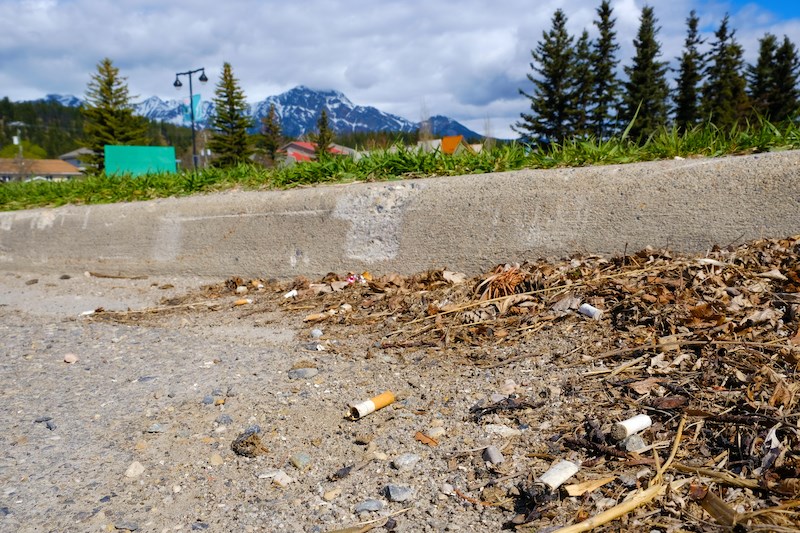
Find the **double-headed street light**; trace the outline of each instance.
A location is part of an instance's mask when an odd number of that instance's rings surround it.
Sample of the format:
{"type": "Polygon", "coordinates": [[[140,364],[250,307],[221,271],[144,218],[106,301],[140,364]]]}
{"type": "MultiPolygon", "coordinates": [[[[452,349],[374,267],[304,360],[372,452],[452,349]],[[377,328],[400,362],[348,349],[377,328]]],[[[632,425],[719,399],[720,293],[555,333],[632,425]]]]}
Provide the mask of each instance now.
{"type": "Polygon", "coordinates": [[[198,69],[176,73],[176,77],[173,85],[176,89],[180,89],[183,85],[178,77],[183,76],[188,76],[189,82],[190,100],[189,102],[192,134],[192,144],[193,164],[195,171],[197,168],[198,160],[197,156],[195,136],[195,123],[194,106],[192,82],[192,75],[199,72],[201,73],[198,79],[202,84],[208,81],[208,80],[203,67],[198,69]]]}

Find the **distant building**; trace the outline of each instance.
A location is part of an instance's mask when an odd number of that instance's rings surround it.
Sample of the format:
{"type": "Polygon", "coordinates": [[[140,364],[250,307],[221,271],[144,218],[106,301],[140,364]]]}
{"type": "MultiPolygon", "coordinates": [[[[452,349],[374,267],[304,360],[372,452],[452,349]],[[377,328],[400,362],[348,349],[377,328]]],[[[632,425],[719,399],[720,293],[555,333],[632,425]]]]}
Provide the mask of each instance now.
{"type": "MultiPolygon", "coordinates": [[[[292,141],[283,146],[279,149],[279,153],[285,154],[285,164],[291,164],[299,162],[311,161],[316,159],[316,152],[317,146],[315,143],[303,141],[292,141]]],[[[357,152],[350,148],[332,143],[328,151],[333,155],[357,157],[357,152]]]]}
{"type": "Polygon", "coordinates": [[[83,175],[81,171],[69,163],[59,159],[51,160],[29,159],[0,159],[0,182],[21,181],[61,181],[83,175]]]}
{"type": "Polygon", "coordinates": [[[82,171],[85,170],[85,164],[82,160],[84,160],[93,153],[90,149],[83,147],[61,155],[57,158],[63,161],[65,161],[82,171]]]}
{"type": "Polygon", "coordinates": [[[455,136],[446,136],[440,139],[436,139],[425,141],[419,141],[417,146],[424,151],[429,152],[440,151],[441,153],[451,155],[460,153],[464,151],[472,152],[476,152],[480,151],[480,145],[471,145],[466,142],[463,135],[457,135],[455,136]]]}

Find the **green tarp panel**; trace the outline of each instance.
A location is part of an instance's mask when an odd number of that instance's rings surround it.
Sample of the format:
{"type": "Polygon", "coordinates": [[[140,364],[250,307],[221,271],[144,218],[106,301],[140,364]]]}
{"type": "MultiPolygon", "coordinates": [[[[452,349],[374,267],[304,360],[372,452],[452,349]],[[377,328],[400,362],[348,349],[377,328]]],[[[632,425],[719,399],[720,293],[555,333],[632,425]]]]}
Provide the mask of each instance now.
{"type": "Polygon", "coordinates": [[[128,174],[137,176],[149,173],[176,172],[176,160],[174,147],[128,146],[105,145],[104,149],[106,174],[128,174]]]}

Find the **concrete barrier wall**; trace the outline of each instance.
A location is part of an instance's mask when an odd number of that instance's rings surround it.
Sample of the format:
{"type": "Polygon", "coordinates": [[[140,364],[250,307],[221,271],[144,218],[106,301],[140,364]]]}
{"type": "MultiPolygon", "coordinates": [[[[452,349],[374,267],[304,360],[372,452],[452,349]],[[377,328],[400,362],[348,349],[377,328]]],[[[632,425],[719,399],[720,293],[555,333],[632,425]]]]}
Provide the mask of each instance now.
{"type": "Polygon", "coordinates": [[[800,150],[720,159],[699,159],[555,170],[527,170],[503,173],[263,192],[234,192],[124,204],[77,206],[0,213],[0,269],[51,272],[91,270],[128,275],[142,274],[265,277],[319,276],[331,271],[412,272],[444,266],[476,275],[498,263],[567,255],[576,252],[616,255],[651,246],[689,252],[703,251],[716,244],[724,246],[759,237],[783,237],[800,233],[800,150]]]}

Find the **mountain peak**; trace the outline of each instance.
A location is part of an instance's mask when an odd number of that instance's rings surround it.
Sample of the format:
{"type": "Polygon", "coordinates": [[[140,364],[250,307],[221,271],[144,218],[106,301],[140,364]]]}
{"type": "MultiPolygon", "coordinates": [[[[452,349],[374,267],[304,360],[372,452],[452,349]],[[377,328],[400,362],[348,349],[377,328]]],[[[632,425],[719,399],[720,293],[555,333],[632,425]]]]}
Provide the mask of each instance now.
{"type": "MultiPolygon", "coordinates": [[[[268,97],[249,106],[253,121],[252,133],[260,130],[261,119],[267,116],[271,105],[275,106],[284,135],[291,138],[297,138],[316,130],[318,117],[323,107],[327,110],[332,129],[339,133],[379,131],[399,132],[410,132],[419,128],[419,124],[399,116],[386,113],[370,106],[356,106],[342,93],[332,89],[316,90],[302,84],[280,94],[268,97]]],[[[163,100],[156,96],[150,96],[133,105],[135,114],[157,121],[162,121],[181,126],[189,126],[185,115],[188,99],[163,100]]],[[[476,138],[478,134],[449,118],[437,115],[429,118],[434,135],[463,135],[468,138],[476,138]]],[[[213,114],[213,102],[202,101],[194,120],[199,128],[207,127],[207,118],[213,114]]],[[[83,101],[72,95],[48,94],[44,100],[58,102],[65,106],[78,107],[83,101]]]]}

